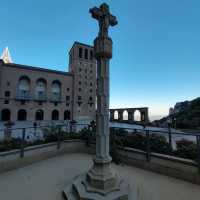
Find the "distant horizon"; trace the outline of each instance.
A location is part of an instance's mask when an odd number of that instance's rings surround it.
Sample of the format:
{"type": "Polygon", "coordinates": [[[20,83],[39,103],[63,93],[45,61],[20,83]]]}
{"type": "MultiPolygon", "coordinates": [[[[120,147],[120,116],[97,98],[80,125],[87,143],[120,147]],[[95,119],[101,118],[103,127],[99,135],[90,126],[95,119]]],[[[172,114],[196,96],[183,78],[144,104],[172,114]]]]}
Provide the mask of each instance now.
{"type": "MultiPolygon", "coordinates": [[[[105,0],[109,5],[111,10],[118,18],[118,25],[110,29],[109,34],[113,41],[113,57],[110,64],[110,108],[129,107],[149,107],[149,116],[168,116],[169,108],[174,106],[178,102],[195,99],[200,96],[199,88],[200,82],[199,76],[200,72],[200,29],[199,22],[200,14],[199,10],[200,2],[195,0],[178,2],[173,0],[163,1],[158,0],[150,1],[146,0],[142,1],[131,0],[123,1],[115,1],[105,0]]],[[[68,2],[61,0],[57,3],[56,1],[43,1],[36,0],[32,1],[15,2],[5,1],[2,2],[0,16],[2,20],[1,25],[2,29],[0,32],[0,54],[6,46],[8,46],[14,63],[46,68],[55,70],[68,71],[68,53],[74,41],[93,45],[93,41],[97,35],[98,31],[98,25],[96,21],[91,19],[89,12],[89,8],[100,5],[103,2],[99,0],[85,0],[82,4],[77,0],[68,2]]]]}

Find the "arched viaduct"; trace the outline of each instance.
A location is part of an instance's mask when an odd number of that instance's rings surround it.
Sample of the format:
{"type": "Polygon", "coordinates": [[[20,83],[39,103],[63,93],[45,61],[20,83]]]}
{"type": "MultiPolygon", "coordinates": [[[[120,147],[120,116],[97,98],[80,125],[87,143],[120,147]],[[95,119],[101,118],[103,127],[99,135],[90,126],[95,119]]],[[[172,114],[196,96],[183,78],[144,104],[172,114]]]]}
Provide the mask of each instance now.
{"type": "Polygon", "coordinates": [[[149,122],[149,120],[148,107],[141,107],[137,108],[120,108],[110,109],[110,121],[127,122],[136,122],[145,124],[149,122]],[[135,113],[138,112],[139,114],[139,119],[136,120],[136,118],[135,113]]]}

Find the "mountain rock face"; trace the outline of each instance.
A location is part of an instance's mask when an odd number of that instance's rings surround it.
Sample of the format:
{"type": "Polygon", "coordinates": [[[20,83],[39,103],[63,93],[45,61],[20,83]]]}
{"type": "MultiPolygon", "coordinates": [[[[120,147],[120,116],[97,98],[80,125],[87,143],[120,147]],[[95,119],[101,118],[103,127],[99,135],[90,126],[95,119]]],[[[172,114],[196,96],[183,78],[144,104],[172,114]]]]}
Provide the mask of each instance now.
{"type": "Polygon", "coordinates": [[[169,121],[170,120],[171,120],[172,126],[178,128],[189,128],[191,129],[200,127],[200,97],[197,98],[191,101],[187,101],[181,102],[176,103],[172,111],[170,108],[170,114],[166,117],[161,119],[154,122],[155,123],[162,126],[166,126],[169,121]]]}

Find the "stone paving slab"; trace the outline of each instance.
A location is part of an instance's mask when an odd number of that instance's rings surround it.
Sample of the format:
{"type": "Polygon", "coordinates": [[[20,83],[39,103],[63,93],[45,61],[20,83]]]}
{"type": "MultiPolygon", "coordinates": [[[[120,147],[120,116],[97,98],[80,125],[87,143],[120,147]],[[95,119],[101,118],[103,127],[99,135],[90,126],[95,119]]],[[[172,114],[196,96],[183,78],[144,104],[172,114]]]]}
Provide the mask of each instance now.
{"type": "MultiPolygon", "coordinates": [[[[19,169],[0,174],[0,199],[5,200],[13,200],[11,199],[20,200],[63,200],[62,195],[62,191],[71,181],[74,177],[87,171],[92,166],[92,156],[87,154],[67,154],[65,155],[56,157],[39,162],[19,169]]],[[[120,175],[126,177],[130,184],[133,191],[133,199],[135,195],[138,200],[199,200],[200,194],[200,186],[176,179],[162,175],[140,169],[129,166],[113,165],[113,168],[118,171],[120,175]]]]}

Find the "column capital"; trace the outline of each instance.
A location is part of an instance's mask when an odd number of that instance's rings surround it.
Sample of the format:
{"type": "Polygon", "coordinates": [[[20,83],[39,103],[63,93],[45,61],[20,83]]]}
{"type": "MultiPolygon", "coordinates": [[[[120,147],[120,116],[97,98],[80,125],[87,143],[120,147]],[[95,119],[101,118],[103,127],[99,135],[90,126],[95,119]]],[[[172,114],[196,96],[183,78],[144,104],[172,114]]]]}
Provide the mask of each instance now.
{"type": "Polygon", "coordinates": [[[107,37],[97,37],[94,41],[94,54],[96,59],[105,58],[111,59],[112,57],[112,42],[111,38],[107,37]]]}

